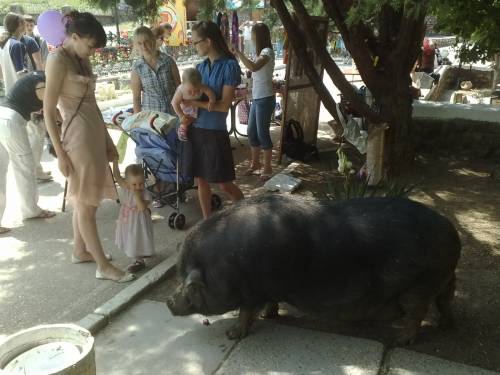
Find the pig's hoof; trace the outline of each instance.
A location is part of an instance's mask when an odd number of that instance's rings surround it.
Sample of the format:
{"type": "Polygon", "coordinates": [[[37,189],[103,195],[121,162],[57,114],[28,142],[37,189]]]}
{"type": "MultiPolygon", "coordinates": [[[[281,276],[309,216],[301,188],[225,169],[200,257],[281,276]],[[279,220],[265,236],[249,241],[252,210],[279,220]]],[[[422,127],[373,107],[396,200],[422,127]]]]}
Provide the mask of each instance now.
{"type": "Polygon", "coordinates": [[[438,328],[442,330],[450,330],[455,328],[456,326],[456,321],[454,317],[452,316],[444,316],[440,318],[438,324],[438,328]]]}
{"type": "Polygon", "coordinates": [[[397,346],[409,346],[414,344],[416,340],[416,333],[412,332],[404,331],[404,330],[395,338],[394,343],[397,346]]]}
{"type": "Polygon", "coordinates": [[[279,316],[279,305],[274,303],[268,303],[264,308],[261,313],[260,317],[264,319],[277,319],[279,316]]]}
{"type": "Polygon", "coordinates": [[[247,329],[238,324],[225,331],[227,336],[229,340],[237,340],[243,338],[247,335],[247,329]]]}

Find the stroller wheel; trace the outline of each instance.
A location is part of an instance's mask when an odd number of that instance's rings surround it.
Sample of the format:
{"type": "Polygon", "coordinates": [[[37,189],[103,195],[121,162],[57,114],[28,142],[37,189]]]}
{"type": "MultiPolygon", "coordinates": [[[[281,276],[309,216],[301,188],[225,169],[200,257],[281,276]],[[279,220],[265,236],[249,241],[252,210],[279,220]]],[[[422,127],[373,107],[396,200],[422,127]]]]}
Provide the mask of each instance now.
{"type": "Polygon", "coordinates": [[[168,224],[170,228],[175,229],[175,220],[178,214],[175,212],[170,215],[168,220],[168,224]]]}
{"type": "Polygon", "coordinates": [[[179,214],[175,217],[174,222],[174,227],[179,230],[184,228],[186,220],[184,215],[183,214],[179,214]]]}
{"type": "Polygon", "coordinates": [[[222,205],[222,201],[220,197],[216,194],[212,194],[211,199],[211,206],[213,211],[220,209],[222,205]]]}

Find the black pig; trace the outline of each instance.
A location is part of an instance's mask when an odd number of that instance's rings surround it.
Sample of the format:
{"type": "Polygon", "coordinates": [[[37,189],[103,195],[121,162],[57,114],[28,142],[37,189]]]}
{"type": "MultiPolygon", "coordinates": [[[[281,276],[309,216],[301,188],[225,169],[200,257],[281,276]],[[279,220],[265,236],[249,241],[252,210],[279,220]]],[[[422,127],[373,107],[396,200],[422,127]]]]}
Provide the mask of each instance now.
{"type": "Polygon", "coordinates": [[[441,316],[439,325],[450,325],[453,318],[450,307],[455,288],[455,271],[461,248],[457,231],[446,218],[421,204],[402,198],[366,198],[349,200],[340,202],[309,200],[273,195],[268,195],[245,200],[213,216],[197,225],[186,239],[178,263],[178,274],[183,282],[166,303],[174,315],[187,315],[191,314],[216,315],[239,309],[239,323],[227,332],[230,338],[245,337],[256,313],[267,304],[288,303],[303,311],[343,320],[402,319],[403,325],[397,343],[409,343],[414,339],[431,303],[435,302],[441,316]]]}

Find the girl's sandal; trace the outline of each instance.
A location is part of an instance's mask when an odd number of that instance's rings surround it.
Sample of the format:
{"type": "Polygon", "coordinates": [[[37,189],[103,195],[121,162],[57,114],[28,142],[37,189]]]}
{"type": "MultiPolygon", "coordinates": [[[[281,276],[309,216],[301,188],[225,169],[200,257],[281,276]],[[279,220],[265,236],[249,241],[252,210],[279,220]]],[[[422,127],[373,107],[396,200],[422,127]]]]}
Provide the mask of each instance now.
{"type": "Polygon", "coordinates": [[[260,180],[264,182],[269,180],[272,176],[272,173],[262,173],[260,176],[260,180]]]}
{"type": "Polygon", "coordinates": [[[133,274],[145,269],[146,266],[144,261],[142,260],[135,260],[134,262],[127,267],[127,271],[133,274]]]}
{"type": "Polygon", "coordinates": [[[0,227],[0,235],[2,235],[10,232],[11,230],[11,229],[3,227],[0,227]]]}
{"type": "Polygon", "coordinates": [[[156,200],[153,200],[152,205],[153,208],[161,208],[165,206],[165,204],[160,201],[162,200],[158,199],[154,199],[156,200]]]}
{"type": "Polygon", "coordinates": [[[257,173],[260,169],[260,167],[258,168],[250,168],[246,170],[243,174],[243,176],[251,176],[257,174],[257,173]]]}

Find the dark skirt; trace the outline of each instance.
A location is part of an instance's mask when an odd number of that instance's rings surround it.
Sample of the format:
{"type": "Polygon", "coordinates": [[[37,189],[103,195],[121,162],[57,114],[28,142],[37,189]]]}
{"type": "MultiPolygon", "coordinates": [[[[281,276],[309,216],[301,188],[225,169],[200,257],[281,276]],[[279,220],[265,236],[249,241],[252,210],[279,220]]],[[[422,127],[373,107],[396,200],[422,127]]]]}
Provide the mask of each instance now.
{"type": "Polygon", "coordinates": [[[210,183],[221,183],[230,182],[235,180],[235,170],[231,146],[228,132],[224,130],[222,131],[197,128],[193,126],[189,130],[187,142],[181,142],[181,170],[183,174],[204,179],[210,183]]]}

